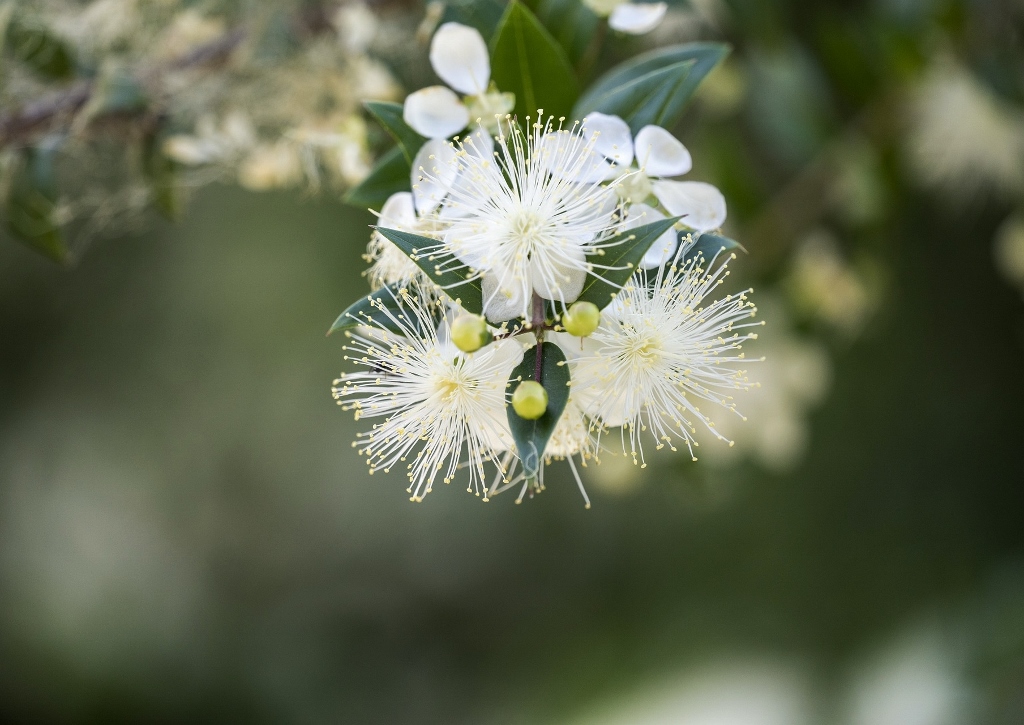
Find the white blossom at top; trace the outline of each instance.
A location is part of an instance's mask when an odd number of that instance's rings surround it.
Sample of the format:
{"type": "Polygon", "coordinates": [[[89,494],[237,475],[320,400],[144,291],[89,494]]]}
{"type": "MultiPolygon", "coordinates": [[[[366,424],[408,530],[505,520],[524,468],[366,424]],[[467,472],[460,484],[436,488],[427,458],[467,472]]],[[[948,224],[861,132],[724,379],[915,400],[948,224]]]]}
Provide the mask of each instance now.
{"type": "Polygon", "coordinates": [[[683,439],[693,457],[697,420],[723,441],[711,418],[697,406],[702,399],[737,414],[730,393],[751,386],[743,369],[742,343],[757,336],[744,330],[762,324],[751,320],[757,311],[744,292],[706,301],[727,275],[726,264],[716,257],[710,261],[698,256],[683,264],[660,268],[652,279],[642,270],[603,313],[599,329],[583,342],[583,352],[570,360],[572,396],[587,414],[609,427],[622,426],[622,449],[645,461],[640,432],[649,431],[659,449],[666,444],[674,450],[673,439],[683,439]]]}
{"type": "Polygon", "coordinates": [[[455,164],[458,178],[449,191],[439,215],[444,220],[443,249],[481,275],[486,315],[494,323],[522,316],[529,318],[533,294],[565,305],[578,298],[588,274],[595,273],[588,256],[600,252],[617,230],[617,202],[613,189],[586,180],[588,169],[604,162],[594,151],[594,134],[554,130],[549,122],[536,121],[526,133],[515,129],[499,136],[494,154],[481,154],[472,138],[458,145],[455,164]],[[565,174],[551,174],[551,168],[563,169],[565,174]]]}
{"type": "MultiPolygon", "coordinates": [[[[379,212],[377,227],[407,232],[423,236],[435,236],[441,228],[436,212],[454,183],[456,175],[455,149],[443,139],[434,139],[425,143],[414,158],[410,178],[411,192],[398,192],[390,196],[379,212]]],[[[365,258],[371,265],[367,273],[374,290],[389,284],[415,287],[425,297],[436,297],[438,292],[427,274],[400,249],[375,230],[371,237],[365,258]]],[[[493,148],[493,138],[478,128],[469,138],[471,147],[488,155],[493,148]]]]}
{"type": "Polygon", "coordinates": [[[473,121],[479,120],[485,127],[494,128],[493,119],[495,114],[502,115],[511,111],[514,105],[514,94],[498,92],[490,87],[491,73],[488,49],[481,34],[473,28],[452,21],[440,26],[431,41],[430,62],[435,72],[448,86],[431,86],[412,93],[406,99],[403,112],[404,121],[419,134],[432,139],[448,138],[464,129],[473,121]],[[467,96],[465,104],[455,91],[467,96]]]}
{"type": "Polygon", "coordinates": [[[660,24],[666,13],[668,7],[666,2],[648,3],[632,3],[627,0],[583,0],[584,4],[600,17],[608,17],[609,26],[613,29],[622,32],[637,35],[644,34],[654,29],[660,24]]]}
{"type": "Polygon", "coordinates": [[[410,481],[409,491],[414,501],[422,501],[439,473],[447,484],[452,481],[465,453],[470,477],[470,490],[478,494],[486,492],[481,482],[487,460],[501,467],[499,455],[513,446],[505,409],[505,386],[511,372],[524,355],[520,343],[513,339],[500,340],[472,354],[465,354],[448,341],[447,317],[435,329],[435,312],[442,310],[439,302],[425,303],[410,294],[401,295],[402,313],[393,313],[381,307],[381,313],[404,334],[397,335],[380,323],[361,319],[362,326],[349,334],[346,358],[363,369],[344,375],[334,382],[334,398],[346,409],[355,411],[357,418],[384,419],[360,435],[356,445],[366,457],[371,473],[405,463],[410,481]]]}
{"type": "MultiPolygon", "coordinates": [[[[663,128],[653,125],[642,127],[634,139],[627,123],[617,116],[594,112],[583,120],[588,129],[600,132],[595,149],[607,159],[606,176],[623,177],[617,188],[618,193],[628,204],[626,229],[654,222],[667,216],[645,203],[653,196],[668,214],[683,217],[681,223],[701,233],[719,228],[725,221],[727,212],[725,198],[715,186],[704,182],[670,180],[690,172],[693,160],[684,145],[663,128]],[[640,170],[630,169],[635,162],[640,170]]],[[[660,266],[674,255],[677,244],[676,233],[670,230],[654,244],[642,263],[645,268],[660,266]]]]}

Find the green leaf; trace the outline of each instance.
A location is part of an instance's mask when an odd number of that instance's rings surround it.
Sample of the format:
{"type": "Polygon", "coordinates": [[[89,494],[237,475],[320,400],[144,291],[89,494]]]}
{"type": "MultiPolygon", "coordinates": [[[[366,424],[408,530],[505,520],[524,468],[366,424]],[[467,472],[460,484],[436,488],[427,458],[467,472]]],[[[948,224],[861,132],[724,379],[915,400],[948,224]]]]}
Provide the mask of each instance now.
{"type": "Polygon", "coordinates": [[[709,263],[720,252],[736,249],[745,250],[739,242],[726,237],[709,233],[694,233],[692,244],[684,251],[683,262],[688,261],[700,255],[709,263]]]}
{"type": "Polygon", "coordinates": [[[541,349],[542,359],[540,382],[548,394],[548,407],[543,416],[535,420],[526,420],[517,415],[511,404],[511,397],[520,381],[534,380],[537,346],[526,351],[522,362],[512,371],[506,391],[506,408],[508,420],[527,479],[534,479],[538,474],[546,446],[568,401],[570,376],[563,351],[552,342],[544,342],[541,349]]]}
{"type": "Polygon", "coordinates": [[[401,191],[409,191],[411,187],[411,164],[406,158],[401,148],[396,146],[380,158],[371,173],[358,185],[348,191],[344,198],[348,204],[379,209],[392,194],[401,191]]]}
{"type": "Polygon", "coordinates": [[[180,220],[183,210],[182,188],[178,182],[178,164],[163,152],[165,134],[157,132],[148,134],[143,138],[141,152],[141,162],[143,175],[149,187],[154,205],[159,212],[172,221],[180,220]]]}
{"type": "Polygon", "coordinates": [[[8,23],[4,47],[6,51],[40,75],[52,79],[62,79],[70,77],[74,70],[73,56],[69,48],[40,21],[15,17],[8,23]]]}
{"type": "Polygon", "coordinates": [[[10,0],[0,4],[0,56],[2,56],[7,35],[8,28],[14,12],[15,6],[14,0],[10,0]]]}
{"type": "Polygon", "coordinates": [[[417,133],[404,122],[403,115],[403,108],[401,104],[386,102],[368,101],[363,103],[369,113],[374,117],[395,140],[409,164],[410,168],[416,154],[423,145],[427,139],[417,133]]]}
{"type": "Polygon", "coordinates": [[[56,219],[56,203],[58,196],[54,166],[56,154],[62,139],[51,139],[25,151],[20,165],[11,183],[5,205],[7,227],[12,234],[32,248],[59,263],[67,263],[70,258],[70,252],[56,219]]]}
{"type": "Polygon", "coordinates": [[[526,116],[536,119],[538,108],[555,118],[568,115],[578,94],[578,83],[566,54],[551,35],[519,0],[511,0],[491,42],[492,79],[501,90],[514,93],[516,98],[515,112],[522,122],[526,116]]]}
{"type": "Polygon", "coordinates": [[[495,30],[502,18],[506,9],[506,3],[502,0],[451,0],[445,4],[445,12],[441,22],[456,22],[476,28],[486,39],[492,38],[495,30]]]}
{"type": "Polygon", "coordinates": [[[439,242],[434,239],[396,230],[377,227],[377,231],[383,236],[396,245],[451,297],[466,310],[475,314],[483,314],[483,294],[480,280],[472,275],[472,271],[451,255],[438,252],[424,252],[424,250],[438,247],[439,242]]]}
{"type": "Polygon", "coordinates": [[[676,223],[681,217],[672,217],[630,229],[608,241],[607,246],[602,245],[603,254],[591,255],[588,259],[591,264],[615,267],[616,269],[599,269],[600,278],[592,274],[588,276],[578,300],[590,302],[602,309],[608,305],[637,269],[637,265],[657,238],[676,223]]]}
{"type": "Polygon", "coordinates": [[[728,46],[717,43],[690,43],[663,48],[640,55],[617,66],[596,81],[580,99],[572,112],[572,117],[578,120],[595,111],[620,116],[629,124],[634,133],[644,126],[651,124],[671,128],[678,122],[687,103],[702,80],[729,52],[728,46]]]}
{"type": "Polygon", "coordinates": [[[547,29],[564,50],[571,63],[578,63],[586,54],[595,37],[600,21],[597,15],[578,0],[536,0],[535,13],[538,19],[547,29]]]}
{"type": "MultiPolygon", "coordinates": [[[[399,335],[406,335],[408,329],[419,330],[421,322],[416,315],[408,315],[404,305],[400,286],[392,284],[377,290],[349,306],[334,322],[327,334],[354,328],[363,324],[369,324],[386,329],[399,335]],[[406,325],[405,329],[397,321],[399,321],[406,325]]],[[[442,315],[438,314],[434,320],[435,326],[440,320],[442,315]]]]}

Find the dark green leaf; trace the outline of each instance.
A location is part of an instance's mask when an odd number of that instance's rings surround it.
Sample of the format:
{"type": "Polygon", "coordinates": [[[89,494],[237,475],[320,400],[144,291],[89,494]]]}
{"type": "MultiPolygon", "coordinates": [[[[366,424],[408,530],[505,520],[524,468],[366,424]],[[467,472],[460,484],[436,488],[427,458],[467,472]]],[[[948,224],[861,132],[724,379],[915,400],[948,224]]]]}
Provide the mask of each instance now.
{"type": "Polygon", "coordinates": [[[522,122],[528,115],[536,120],[538,108],[555,118],[568,115],[578,94],[578,82],[564,51],[530,11],[519,0],[511,0],[491,43],[492,78],[501,90],[514,93],[516,98],[515,112],[522,122]]]}
{"type": "Polygon", "coordinates": [[[417,133],[404,122],[403,115],[403,106],[396,103],[368,101],[363,104],[370,114],[374,116],[383,127],[394,139],[401,149],[411,168],[415,156],[427,139],[417,133]]]}
{"type": "MultiPolygon", "coordinates": [[[[421,322],[416,315],[408,315],[405,307],[402,303],[403,300],[399,285],[388,285],[353,303],[339,316],[328,331],[328,335],[364,324],[380,327],[400,335],[407,335],[407,329],[418,330],[421,322]],[[406,325],[405,330],[398,321],[406,325]]],[[[433,320],[436,325],[440,320],[440,314],[433,320]]]]}
{"type": "Polygon", "coordinates": [[[4,50],[40,75],[52,79],[62,79],[72,76],[74,69],[73,57],[69,48],[41,22],[15,17],[8,23],[4,50]]]}
{"type": "Polygon", "coordinates": [[[655,124],[669,129],[678,122],[687,103],[702,80],[728,53],[728,46],[717,43],[690,43],[663,48],[640,55],[612,69],[591,86],[573,109],[572,117],[578,120],[595,111],[622,117],[635,133],[645,125],[655,124]]]}
{"type": "Polygon", "coordinates": [[[397,246],[451,297],[465,309],[473,314],[482,314],[483,303],[481,283],[479,279],[472,276],[471,270],[449,254],[422,251],[432,248],[437,248],[439,244],[437,240],[401,231],[377,227],[377,231],[397,246]]]}
{"type": "Polygon", "coordinates": [[[601,20],[579,0],[537,0],[535,4],[535,15],[561,46],[572,63],[577,63],[583,58],[594,39],[601,20]]]}
{"type": "Polygon", "coordinates": [[[142,143],[142,171],[151,191],[153,203],[159,212],[169,219],[174,220],[180,219],[183,210],[182,189],[178,181],[178,164],[163,152],[164,134],[157,132],[146,136],[142,143]]]}
{"type": "Polygon", "coordinates": [[[672,217],[628,230],[610,240],[607,246],[603,246],[604,254],[591,256],[588,260],[595,265],[615,267],[615,269],[594,269],[600,278],[592,274],[588,276],[578,300],[590,302],[602,309],[610,303],[616,294],[635,272],[637,265],[657,238],[676,223],[681,217],[672,217]]]}
{"type": "Polygon", "coordinates": [[[548,394],[548,407],[543,416],[535,420],[526,420],[517,415],[511,404],[511,397],[520,381],[534,380],[537,346],[526,351],[522,362],[512,371],[506,394],[506,408],[509,425],[527,478],[532,480],[538,474],[546,446],[568,401],[570,376],[564,354],[558,346],[550,342],[544,342],[541,349],[542,361],[540,382],[548,394]]]}
{"type": "Polygon", "coordinates": [[[492,38],[495,30],[501,20],[506,9],[506,3],[502,0],[451,0],[445,4],[445,12],[441,22],[448,22],[452,21],[476,28],[486,40],[492,38]]]}
{"type": "Polygon", "coordinates": [[[379,209],[391,194],[401,191],[409,191],[411,187],[411,164],[406,158],[401,148],[396,146],[381,157],[367,178],[357,186],[347,192],[344,199],[348,204],[379,209]]]}
{"type": "Polygon", "coordinates": [[[684,251],[683,260],[688,261],[700,255],[709,263],[720,252],[744,248],[737,242],[729,238],[709,233],[694,233],[692,244],[684,251]]]}
{"type": "Polygon", "coordinates": [[[53,260],[63,264],[69,262],[70,252],[56,219],[57,188],[54,167],[55,156],[59,147],[59,140],[51,139],[37,147],[29,149],[24,152],[22,161],[12,180],[5,206],[7,226],[11,233],[31,247],[53,260]]]}

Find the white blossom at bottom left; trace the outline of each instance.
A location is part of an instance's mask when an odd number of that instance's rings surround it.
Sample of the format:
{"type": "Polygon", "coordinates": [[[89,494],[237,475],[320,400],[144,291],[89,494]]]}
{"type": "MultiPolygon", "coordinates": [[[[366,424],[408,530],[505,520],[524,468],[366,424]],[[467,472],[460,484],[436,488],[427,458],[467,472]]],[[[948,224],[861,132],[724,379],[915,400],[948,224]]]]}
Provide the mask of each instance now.
{"type": "Polygon", "coordinates": [[[483,493],[484,463],[490,461],[501,470],[500,456],[514,445],[507,421],[504,392],[512,371],[524,357],[521,344],[513,339],[499,340],[470,355],[462,352],[448,340],[449,320],[440,302],[425,303],[408,293],[400,294],[401,313],[390,310],[388,305],[378,304],[379,317],[387,322],[360,319],[361,326],[348,333],[345,358],[363,369],[343,375],[334,382],[333,397],[347,410],[353,410],[357,420],[365,418],[383,419],[359,435],[354,445],[366,456],[371,475],[377,470],[390,471],[396,464],[407,463],[411,500],[422,501],[439,473],[448,484],[462,466],[470,469],[470,492],[483,493]],[[400,335],[386,327],[401,330],[400,335]]]}

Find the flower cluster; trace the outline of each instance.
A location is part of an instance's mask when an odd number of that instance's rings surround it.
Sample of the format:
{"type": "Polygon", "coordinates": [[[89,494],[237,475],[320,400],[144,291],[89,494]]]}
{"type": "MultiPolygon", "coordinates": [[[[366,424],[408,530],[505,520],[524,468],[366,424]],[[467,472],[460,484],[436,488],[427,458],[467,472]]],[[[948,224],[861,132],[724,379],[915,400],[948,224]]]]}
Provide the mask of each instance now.
{"type": "Polygon", "coordinates": [[[543,489],[545,463],[566,459],[589,506],[575,462],[599,462],[600,452],[619,448],[642,467],[653,449],[685,447],[694,459],[701,428],[711,438],[729,442],[715,427],[716,411],[740,416],[732,396],[749,387],[742,344],[756,337],[755,307],[746,291],[722,294],[736,243],[715,233],[727,217],[724,196],[708,183],[675,179],[691,171],[691,154],[665,127],[644,123],[634,133],[626,119],[605,110],[591,111],[578,120],[555,119],[538,108],[524,117],[510,113],[517,101],[492,86],[487,45],[476,29],[446,22],[434,36],[429,58],[438,76],[467,98],[439,85],[410,95],[401,114],[406,126],[427,137],[417,149],[409,171],[409,190],[393,193],[381,207],[366,257],[374,292],[345,310],[333,327],[348,336],[346,359],[358,369],[334,381],[337,403],[374,423],[355,442],[373,472],[406,466],[412,500],[422,500],[438,477],[449,483],[461,467],[469,470],[469,490],[485,498],[515,487],[521,498],[543,489]],[[497,470],[489,486],[484,476],[487,463],[497,470]],[[489,108],[489,120],[469,111],[489,108]]]}

